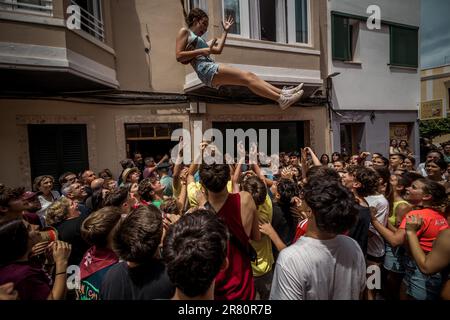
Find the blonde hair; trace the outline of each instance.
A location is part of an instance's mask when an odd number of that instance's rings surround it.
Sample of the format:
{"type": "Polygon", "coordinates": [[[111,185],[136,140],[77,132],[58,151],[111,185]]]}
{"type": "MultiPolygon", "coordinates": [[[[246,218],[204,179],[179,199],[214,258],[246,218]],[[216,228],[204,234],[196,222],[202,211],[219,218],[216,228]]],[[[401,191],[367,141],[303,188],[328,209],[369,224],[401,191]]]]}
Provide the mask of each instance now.
{"type": "Polygon", "coordinates": [[[67,217],[69,214],[69,209],[72,203],[69,199],[63,197],[51,204],[46,211],[46,221],[48,225],[53,225],[61,222],[67,219],[67,217]]]}
{"type": "Polygon", "coordinates": [[[37,177],[36,177],[33,182],[33,191],[37,192],[38,191],[41,184],[47,178],[51,180],[53,184],[55,180],[53,176],[47,175],[42,175],[37,177]]]}

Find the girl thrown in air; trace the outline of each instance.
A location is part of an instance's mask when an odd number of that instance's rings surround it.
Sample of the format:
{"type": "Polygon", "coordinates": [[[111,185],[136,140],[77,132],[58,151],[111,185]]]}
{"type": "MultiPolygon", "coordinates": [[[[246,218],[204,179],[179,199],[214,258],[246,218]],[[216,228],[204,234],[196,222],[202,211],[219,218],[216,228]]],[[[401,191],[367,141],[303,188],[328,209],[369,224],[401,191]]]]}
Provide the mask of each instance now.
{"type": "Polygon", "coordinates": [[[230,16],[222,22],[224,32],[219,40],[216,38],[206,42],[202,37],[207,31],[209,20],[208,16],[204,11],[198,8],[194,8],[187,14],[185,9],[183,0],[181,0],[183,7],[183,12],[188,28],[181,28],[177,36],[176,43],[176,57],[178,62],[185,64],[190,63],[201,81],[206,85],[213,88],[218,88],[223,85],[231,85],[244,86],[248,88],[254,93],[260,96],[276,101],[283,111],[301,99],[304,92],[302,89],[303,83],[292,89],[285,88],[281,89],[276,87],[261,79],[253,73],[234,68],[225,64],[218,64],[211,58],[210,54],[221,54],[224,47],[228,31],[234,22],[230,16]]]}

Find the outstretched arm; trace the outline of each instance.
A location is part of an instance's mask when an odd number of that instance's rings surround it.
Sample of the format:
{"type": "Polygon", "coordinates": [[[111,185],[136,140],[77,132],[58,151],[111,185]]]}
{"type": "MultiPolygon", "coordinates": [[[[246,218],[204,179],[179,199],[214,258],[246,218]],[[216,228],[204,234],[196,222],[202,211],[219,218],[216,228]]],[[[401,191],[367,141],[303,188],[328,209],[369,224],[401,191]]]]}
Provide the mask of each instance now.
{"type": "MultiPolygon", "coordinates": [[[[216,54],[221,54],[225,45],[226,40],[228,32],[230,28],[234,23],[234,21],[232,17],[228,17],[227,19],[222,22],[223,27],[224,31],[221,38],[218,43],[211,47],[211,53],[216,54]]],[[[207,43],[211,45],[217,39],[213,39],[211,43],[207,43]]]]}
{"type": "Polygon", "coordinates": [[[314,166],[320,166],[322,165],[320,161],[314,152],[310,147],[307,147],[305,148],[307,152],[311,155],[312,163],[313,161],[314,166]]]}
{"type": "Polygon", "coordinates": [[[279,251],[280,251],[287,247],[286,245],[281,239],[276,231],[272,226],[271,223],[260,223],[259,225],[259,229],[261,233],[267,235],[271,240],[277,249],[279,251]]]}
{"type": "MultiPolygon", "coordinates": [[[[371,215],[371,223],[373,226],[380,234],[392,247],[396,247],[403,244],[405,241],[405,229],[398,229],[394,232],[380,223],[377,218],[377,212],[376,208],[372,207],[370,207],[371,215]]],[[[369,236],[372,234],[369,229],[369,236]]]]}

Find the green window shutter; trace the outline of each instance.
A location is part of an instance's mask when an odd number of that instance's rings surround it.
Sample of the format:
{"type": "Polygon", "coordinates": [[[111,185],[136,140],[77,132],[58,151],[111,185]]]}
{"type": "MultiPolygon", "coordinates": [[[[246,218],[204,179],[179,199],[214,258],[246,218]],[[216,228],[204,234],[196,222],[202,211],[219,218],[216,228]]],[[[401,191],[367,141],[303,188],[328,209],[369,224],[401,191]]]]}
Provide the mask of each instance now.
{"type": "Polygon", "coordinates": [[[396,66],[412,67],[417,68],[418,66],[418,30],[414,29],[396,26],[390,26],[390,64],[396,66]]]}
{"type": "Polygon", "coordinates": [[[332,15],[332,55],[333,59],[338,60],[348,61],[352,60],[351,49],[351,29],[349,23],[349,18],[333,14],[332,15]]]}

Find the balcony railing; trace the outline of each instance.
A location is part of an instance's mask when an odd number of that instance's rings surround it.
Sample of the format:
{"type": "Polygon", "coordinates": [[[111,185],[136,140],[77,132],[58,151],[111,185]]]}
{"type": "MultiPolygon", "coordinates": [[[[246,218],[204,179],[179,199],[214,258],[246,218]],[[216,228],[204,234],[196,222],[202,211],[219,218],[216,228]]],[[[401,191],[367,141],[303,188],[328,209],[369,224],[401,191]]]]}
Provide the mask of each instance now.
{"type": "Polygon", "coordinates": [[[53,5],[52,0],[0,0],[0,10],[10,11],[25,12],[36,14],[52,16],[53,12],[53,5]]]}
{"type": "Polygon", "coordinates": [[[99,40],[104,41],[104,25],[102,20],[101,9],[101,2],[97,0],[88,0],[88,8],[85,8],[79,5],[75,0],[71,0],[71,5],[78,5],[80,9],[80,19],[81,17],[80,25],[82,30],[90,34],[99,40]]]}

